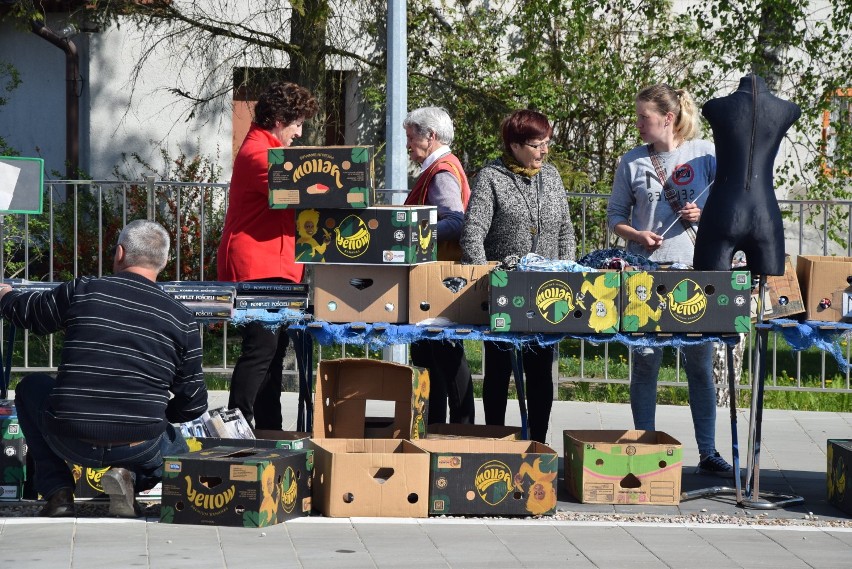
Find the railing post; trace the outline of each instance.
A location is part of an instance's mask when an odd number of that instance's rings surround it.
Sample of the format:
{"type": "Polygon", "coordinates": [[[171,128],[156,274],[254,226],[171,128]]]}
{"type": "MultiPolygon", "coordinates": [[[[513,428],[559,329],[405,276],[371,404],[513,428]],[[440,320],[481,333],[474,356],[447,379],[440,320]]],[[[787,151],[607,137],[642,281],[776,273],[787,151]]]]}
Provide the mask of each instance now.
{"type": "Polygon", "coordinates": [[[144,177],[147,191],[147,220],[155,220],[155,183],[156,179],[155,176],[148,175],[144,177]]]}

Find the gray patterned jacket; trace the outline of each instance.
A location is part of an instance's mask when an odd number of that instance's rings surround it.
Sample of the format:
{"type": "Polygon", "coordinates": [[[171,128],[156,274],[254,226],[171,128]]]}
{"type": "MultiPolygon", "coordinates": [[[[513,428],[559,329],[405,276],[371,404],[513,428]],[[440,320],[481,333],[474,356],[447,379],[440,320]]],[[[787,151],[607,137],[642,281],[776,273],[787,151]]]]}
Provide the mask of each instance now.
{"type": "Polygon", "coordinates": [[[466,213],[460,243],[463,251],[462,262],[468,264],[483,264],[489,261],[501,261],[510,255],[522,256],[532,251],[550,259],[575,260],[576,248],[574,229],[570,217],[566,191],[556,168],[550,164],[544,164],[540,172],[531,179],[508,170],[500,158],[485,165],[473,180],[470,199],[466,213]],[[535,235],[539,238],[534,249],[535,235]]]}

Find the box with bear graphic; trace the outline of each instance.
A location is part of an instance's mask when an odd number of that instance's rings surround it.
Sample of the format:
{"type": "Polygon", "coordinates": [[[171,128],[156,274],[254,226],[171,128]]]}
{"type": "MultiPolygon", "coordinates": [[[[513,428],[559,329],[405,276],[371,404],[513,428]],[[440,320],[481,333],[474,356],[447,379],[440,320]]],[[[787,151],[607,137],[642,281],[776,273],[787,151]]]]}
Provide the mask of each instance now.
{"type": "Polygon", "coordinates": [[[523,332],[613,334],[617,332],[619,325],[620,273],[614,271],[592,272],[530,272],[494,270],[490,276],[490,318],[491,330],[497,332],[523,332]]]}
{"type": "Polygon", "coordinates": [[[336,146],[324,147],[294,146],[282,148],[271,148],[268,152],[268,172],[269,208],[274,209],[297,208],[365,208],[374,204],[374,171],[371,146],[336,146]]]}
{"type": "Polygon", "coordinates": [[[491,515],[510,516],[551,515],[556,511],[557,495],[558,455],[555,450],[539,442],[465,438],[451,439],[430,439],[415,441],[415,445],[430,452],[429,514],[434,515],[491,515]]]}
{"type": "Polygon", "coordinates": [[[296,214],[296,238],[295,261],[301,263],[325,263],[381,265],[410,265],[433,262],[437,259],[437,208],[433,206],[378,206],[357,210],[335,209],[303,209],[296,214]]]}
{"type": "Polygon", "coordinates": [[[312,504],[310,483],[314,457],[313,451],[230,447],[217,447],[211,449],[164,457],[164,467],[162,483],[161,523],[214,525],[244,527],[264,527],[277,524],[291,518],[310,515],[312,504]]]}
{"type": "Polygon", "coordinates": [[[621,304],[621,332],[703,333],[717,334],[724,333],[748,333],[750,328],[751,278],[749,271],[720,271],[661,270],[657,271],[626,271],[622,273],[621,304]]]}

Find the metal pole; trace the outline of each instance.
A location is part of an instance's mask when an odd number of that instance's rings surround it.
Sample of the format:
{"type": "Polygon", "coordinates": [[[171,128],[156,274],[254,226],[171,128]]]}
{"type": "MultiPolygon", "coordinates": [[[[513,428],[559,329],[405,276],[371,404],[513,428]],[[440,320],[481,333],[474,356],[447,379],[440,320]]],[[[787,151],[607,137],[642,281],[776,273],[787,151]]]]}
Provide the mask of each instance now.
{"type": "MultiPolygon", "coordinates": [[[[387,0],[387,43],[388,47],[386,137],[386,157],[385,188],[395,190],[407,190],[407,172],[408,160],[404,130],[402,126],[407,106],[407,45],[406,0],[387,0]]],[[[407,345],[391,345],[383,348],[383,360],[407,364],[407,345]]],[[[393,204],[403,203],[399,199],[405,197],[401,192],[392,192],[393,204]]]]}

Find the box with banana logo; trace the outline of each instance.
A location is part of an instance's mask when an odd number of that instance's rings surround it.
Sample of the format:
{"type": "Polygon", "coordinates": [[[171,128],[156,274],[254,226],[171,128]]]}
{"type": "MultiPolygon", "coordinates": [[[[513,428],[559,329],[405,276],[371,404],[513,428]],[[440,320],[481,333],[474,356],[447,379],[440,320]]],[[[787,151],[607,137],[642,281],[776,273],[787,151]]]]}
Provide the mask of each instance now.
{"type": "Polygon", "coordinates": [[[625,271],[622,275],[621,302],[622,306],[621,327],[622,332],[707,333],[733,333],[748,332],[750,325],[751,278],[749,271],[717,271],[662,270],[658,271],[625,271]]]}
{"type": "Polygon", "coordinates": [[[331,146],[327,147],[299,147],[273,148],[268,151],[268,173],[269,205],[270,209],[341,208],[355,209],[368,207],[374,204],[374,170],[371,146],[331,146]]]}
{"type": "Polygon", "coordinates": [[[296,213],[296,262],[305,263],[361,264],[390,265],[411,265],[436,261],[437,255],[437,208],[433,206],[376,206],[358,210],[346,209],[303,209],[296,213]]]}
{"type": "Polygon", "coordinates": [[[619,330],[620,273],[614,271],[592,272],[532,272],[495,270],[490,273],[490,318],[491,330],[497,332],[534,332],[557,333],[613,334],[619,330]]]}

